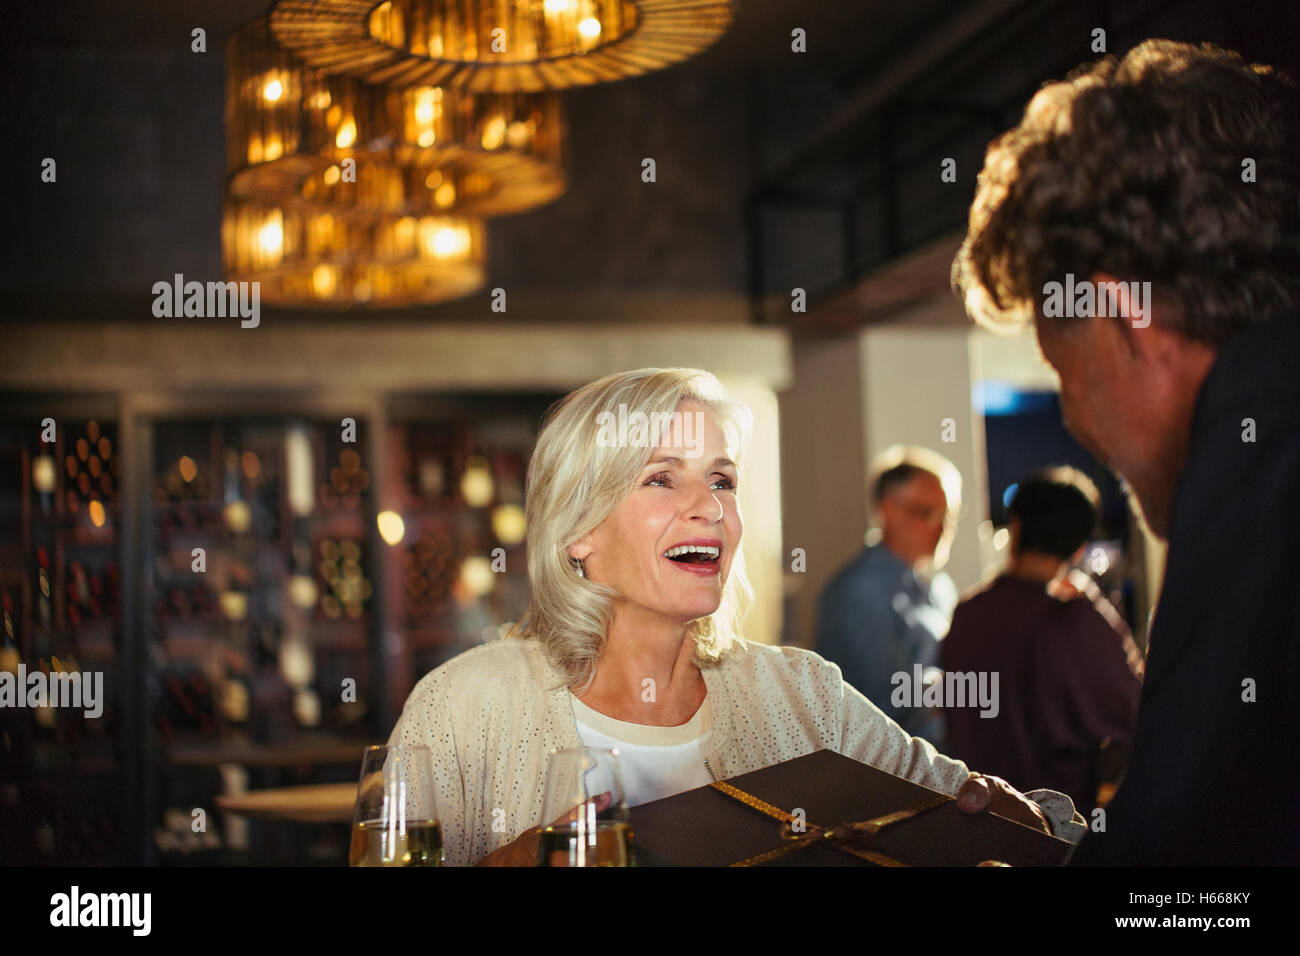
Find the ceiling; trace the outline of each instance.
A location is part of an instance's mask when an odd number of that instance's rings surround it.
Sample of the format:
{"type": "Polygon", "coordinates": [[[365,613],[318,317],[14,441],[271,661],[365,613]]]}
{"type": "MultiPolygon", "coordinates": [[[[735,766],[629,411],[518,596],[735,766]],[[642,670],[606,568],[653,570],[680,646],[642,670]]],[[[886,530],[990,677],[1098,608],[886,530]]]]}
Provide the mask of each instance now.
{"type": "MultiPolygon", "coordinates": [[[[715,46],[685,63],[635,79],[565,92],[569,123],[569,192],[548,207],[490,222],[490,286],[511,289],[510,319],[619,321],[769,318],[758,306],[765,297],[788,298],[791,286],[805,287],[838,329],[889,314],[893,289],[920,295],[930,270],[911,254],[941,246],[962,224],[974,176],[941,193],[930,170],[937,156],[955,155],[962,170],[977,169],[988,138],[1012,123],[1036,86],[1090,57],[1090,30],[1105,23],[1113,52],[1153,35],[1213,41],[1294,70],[1300,67],[1300,4],[1292,0],[910,0],[742,0],[735,25],[715,46]],[[647,155],[657,161],[660,182],[648,187],[638,176],[647,155]],[[879,273],[897,261],[908,268],[907,282],[880,281],[879,273]],[[790,51],[791,30],[806,30],[807,53],[790,51]]],[[[44,0],[8,4],[0,40],[7,66],[5,121],[22,169],[37,169],[44,156],[59,159],[59,182],[35,188],[22,174],[0,184],[9,221],[0,266],[0,318],[22,321],[40,315],[144,317],[153,281],[175,274],[217,276],[221,270],[219,237],[224,166],[223,37],[267,9],[262,0],[44,0]],[[190,29],[208,29],[208,54],[190,52],[190,29]]],[[[487,312],[485,294],[412,314],[420,319],[459,319],[487,312]]]]}

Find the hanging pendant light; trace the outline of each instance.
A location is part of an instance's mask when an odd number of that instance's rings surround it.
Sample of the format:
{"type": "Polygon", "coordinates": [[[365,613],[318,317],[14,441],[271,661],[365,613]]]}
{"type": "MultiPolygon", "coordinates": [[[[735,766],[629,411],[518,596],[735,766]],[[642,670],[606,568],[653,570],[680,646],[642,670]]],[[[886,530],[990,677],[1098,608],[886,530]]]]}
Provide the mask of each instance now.
{"type": "Polygon", "coordinates": [[[362,212],[413,214],[457,212],[485,216],[505,215],[532,209],[558,198],[567,189],[563,161],[565,142],[563,117],[559,94],[500,94],[481,96],[458,95],[440,87],[420,87],[388,92],[358,123],[370,136],[367,149],[360,151],[353,183],[343,176],[340,164],[335,162],[305,179],[297,195],[318,202],[352,206],[362,212]]]}
{"type": "Polygon", "coordinates": [[[228,280],[259,282],[261,301],[272,305],[341,308],[360,306],[373,308],[432,303],[467,296],[485,283],[485,231],[481,219],[460,216],[384,217],[364,223],[324,211],[310,211],[228,199],[223,220],[223,252],[228,280]]]}
{"type": "Polygon", "coordinates": [[[307,68],[275,44],[265,17],[238,30],[228,43],[226,108],[228,192],[233,199],[269,202],[284,207],[328,203],[338,215],[508,214],[528,210],[557,198],[564,192],[564,117],[557,93],[503,94],[475,97],[434,86],[395,91],[307,68]]]}
{"type": "Polygon", "coordinates": [[[271,13],[271,27],[279,43],[302,59],[330,74],[341,73],[399,87],[423,85],[450,86],[473,93],[551,90],[609,82],[654,71],[689,58],[711,45],[728,29],[734,18],[733,0],[392,0],[376,5],[356,0],[278,0],[271,13]]]}

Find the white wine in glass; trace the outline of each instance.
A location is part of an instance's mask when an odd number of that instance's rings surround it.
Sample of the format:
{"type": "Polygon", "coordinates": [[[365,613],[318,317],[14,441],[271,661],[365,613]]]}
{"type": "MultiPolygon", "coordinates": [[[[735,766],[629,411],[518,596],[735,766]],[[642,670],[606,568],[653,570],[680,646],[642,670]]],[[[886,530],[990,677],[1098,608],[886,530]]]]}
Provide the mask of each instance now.
{"type": "Polygon", "coordinates": [[[430,750],[426,747],[373,746],[367,748],[363,761],[353,824],[349,860],[350,866],[443,866],[444,856],[441,827],[437,811],[430,750]]]}
{"type": "Polygon", "coordinates": [[[538,829],[538,866],[585,867],[607,866],[622,867],[635,866],[634,837],[622,783],[618,751],[586,748],[554,750],[548,768],[542,820],[552,821],[538,829]]]}

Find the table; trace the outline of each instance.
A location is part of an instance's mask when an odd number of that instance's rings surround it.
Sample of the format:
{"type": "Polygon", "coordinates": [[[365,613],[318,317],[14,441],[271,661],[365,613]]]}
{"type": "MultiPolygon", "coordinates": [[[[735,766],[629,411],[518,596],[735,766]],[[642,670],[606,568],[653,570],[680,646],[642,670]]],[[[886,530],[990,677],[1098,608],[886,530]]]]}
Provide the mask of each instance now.
{"type": "Polygon", "coordinates": [[[338,783],[266,789],[230,796],[217,796],[216,802],[219,809],[242,816],[257,819],[309,823],[351,822],[357,793],[357,783],[338,783]]]}

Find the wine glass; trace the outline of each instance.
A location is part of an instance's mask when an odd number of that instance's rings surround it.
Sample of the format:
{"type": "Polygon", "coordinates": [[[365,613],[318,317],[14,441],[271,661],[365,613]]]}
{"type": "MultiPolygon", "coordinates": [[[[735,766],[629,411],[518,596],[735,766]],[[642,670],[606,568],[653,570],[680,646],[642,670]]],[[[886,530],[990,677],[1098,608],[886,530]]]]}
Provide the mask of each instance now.
{"type": "Polygon", "coordinates": [[[441,828],[437,811],[430,748],[417,746],[369,746],[363,758],[360,781],[354,815],[349,860],[350,866],[442,866],[444,857],[441,828]]]}
{"type": "Polygon", "coordinates": [[[542,820],[551,822],[540,827],[538,843],[538,866],[635,866],[634,838],[622,782],[619,751],[587,748],[553,750],[547,772],[542,820]]]}

